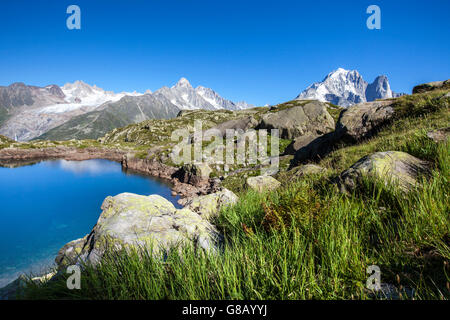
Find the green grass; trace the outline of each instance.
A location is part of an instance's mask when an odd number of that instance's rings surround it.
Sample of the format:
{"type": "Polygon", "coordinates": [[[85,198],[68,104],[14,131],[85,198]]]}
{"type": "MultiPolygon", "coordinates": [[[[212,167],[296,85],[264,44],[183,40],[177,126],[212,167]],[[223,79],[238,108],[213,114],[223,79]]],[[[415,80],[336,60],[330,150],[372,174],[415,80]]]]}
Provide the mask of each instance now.
{"type": "Polygon", "coordinates": [[[365,286],[367,265],[380,265],[382,281],[399,286],[415,288],[415,299],[448,299],[449,263],[450,256],[449,177],[450,143],[436,146],[436,167],[430,180],[423,183],[423,188],[404,194],[393,187],[369,180],[355,193],[347,196],[339,193],[322,175],[296,180],[275,192],[260,194],[249,191],[242,196],[238,204],[223,211],[216,222],[226,238],[222,252],[205,254],[188,247],[179,251],[173,250],[166,259],[156,258],[149,252],[117,252],[107,256],[97,270],[90,267],[83,271],[81,290],[66,290],[64,277],[41,285],[29,285],[22,298],[121,299],[366,299],[371,297],[365,286]]]}
{"type": "Polygon", "coordinates": [[[338,172],[346,169],[351,165],[364,156],[375,152],[388,151],[393,150],[406,152],[421,159],[432,161],[436,158],[436,145],[432,140],[427,137],[427,132],[441,128],[446,127],[450,125],[450,110],[446,108],[433,113],[419,116],[400,119],[394,122],[380,131],[375,137],[355,145],[345,146],[334,151],[319,162],[321,166],[335,170],[338,172]]]}

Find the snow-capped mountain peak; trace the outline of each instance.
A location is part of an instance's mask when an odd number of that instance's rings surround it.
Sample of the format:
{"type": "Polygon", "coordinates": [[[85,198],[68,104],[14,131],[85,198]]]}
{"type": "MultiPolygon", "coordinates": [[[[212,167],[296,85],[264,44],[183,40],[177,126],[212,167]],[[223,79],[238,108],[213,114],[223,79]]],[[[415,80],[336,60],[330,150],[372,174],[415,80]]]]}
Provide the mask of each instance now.
{"type": "Polygon", "coordinates": [[[346,107],[359,103],[379,99],[391,98],[397,96],[390,88],[388,80],[386,76],[380,76],[376,78],[374,82],[370,84],[366,82],[357,70],[348,70],[339,68],[331,72],[324,78],[322,82],[317,82],[311,85],[298,95],[296,99],[301,100],[318,100],[324,102],[330,102],[334,104],[346,107]]]}
{"type": "Polygon", "coordinates": [[[186,78],[182,77],[172,88],[192,88],[191,84],[190,83],[186,78]]]}
{"type": "Polygon", "coordinates": [[[200,86],[194,89],[190,83],[186,78],[181,78],[175,85],[170,88],[168,87],[163,87],[155,92],[156,96],[160,97],[162,96],[180,109],[185,110],[203,109],[212,110],[222,109],[235,110],[242,109],[245,104],[236,104],[229,100],[223,98],[212,89],[200,86]]]}

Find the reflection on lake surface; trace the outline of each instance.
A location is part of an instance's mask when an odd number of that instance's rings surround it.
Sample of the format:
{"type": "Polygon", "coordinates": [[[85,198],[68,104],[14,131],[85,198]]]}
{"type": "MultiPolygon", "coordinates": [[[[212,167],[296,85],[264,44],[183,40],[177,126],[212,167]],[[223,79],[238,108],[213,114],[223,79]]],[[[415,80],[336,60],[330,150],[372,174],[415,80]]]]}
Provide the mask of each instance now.
{"type": "Polygon", "coordinates": [[[20,273],[27,272],[39,273],[46,270],[52,263],[59,249],[69,241],[82,237],[89,233],[96,222],[101,212],[100,208],[103,201],[107,196],[114,196],[123,192],[130,192],[144,195],[159,194],[176,204],[177,198],[171,196],[170,187],[162,181],[136,174],[123,172],[120,164],[111,161],[103,160],[71,161],[58,160],[41,162],[37,164],[13,168],[0,168],[0,288],[16,278],[20,273]]]}

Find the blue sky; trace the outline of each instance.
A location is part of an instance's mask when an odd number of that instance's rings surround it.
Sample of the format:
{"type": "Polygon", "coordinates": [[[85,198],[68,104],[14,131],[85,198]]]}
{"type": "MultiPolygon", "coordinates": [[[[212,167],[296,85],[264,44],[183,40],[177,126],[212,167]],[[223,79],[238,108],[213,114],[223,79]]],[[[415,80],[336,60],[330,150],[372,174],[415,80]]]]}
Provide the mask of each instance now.
{"type": "Polygon", "coordinates": [[[1,0],[0,5],[0,86],[19,81],[34,85],[62,84],[79,79],[113,91],[155,90],[164,85],[172,85],[182,76],[188,78],[193,86],[202,85],[212,88],[224,97],[236,101],[243,100],[259,105],[276,103],[292,99],[311,83],[322,80],[329,72],[340,67],[358,70],[369,83],[379,74],[387,74],[393,91],[410,92],[414,84],[450,78],[450,0],[410,1],[355,1],[298,1],[195,0],[99,1],[63,0],[45,1],[1,0]],[[75,3],[81,7],[81,30],[67,30],[66,25],[66,7],[75,3]],[[366,7],[376,3],[381,9],[381,30],[369,30],[366,26],[366,7]]]}

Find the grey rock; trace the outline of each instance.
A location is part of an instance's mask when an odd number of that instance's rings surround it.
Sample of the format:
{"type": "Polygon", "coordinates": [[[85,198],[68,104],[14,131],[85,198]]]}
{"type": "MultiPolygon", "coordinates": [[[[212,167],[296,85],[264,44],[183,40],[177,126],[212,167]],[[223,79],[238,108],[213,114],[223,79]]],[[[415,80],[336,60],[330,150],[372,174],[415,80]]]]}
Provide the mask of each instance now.
{"type": "Polygon", "coordinates": [[[337,123],[335,133],[335,139],[342,139],[346,141],[355,142],[371,137],[394,116],[394,110],[392,106],[393,101],[376,101],[374,102],[369,102],[360,104],[353,106],[342,112],[337,123]]]}
{"type": "Polygon", "coordinates": [[[274,178],[270,176],[258,176],[254,177],[251,177],[247,178],[246,183],[247,186],[252,189],[258,192],[262,192],[271,191],[276,189],[281,186],[280,182],[274,178]]]}
{"type": "Polygon", "coordinates": [[[360,159],[348,169],[341,173],[336,182],[341,192],[345,192],[353,190],[359,185],[363,177],[373,177],[381,180],[386,184],[391,183],[397,185],[402,191],[408,191],[418,185],[418,178],[422,175],[427,175],[430,173],[429,168],[429,163],[406,153],[397,151],[388,151],[386,152],[378,152],[360,159]]]}
{"type": "Polygon", "coordinates": [[[221,209],[235,204],[238,200],[238,198],[233,192],[225,188],[220,191],[214,193],[193,198],[187,202],[186,207],[188,209],[199,214],[202,218],[209,219],[216,217],[219,213],[221,209]]]}
{"type": "Polygon", "coordinates": [[[178,178],[180,182],[188,184],[197,185],[207,182],[212,171],[212,170],[207,163],[197,163],[199,164],[192,163],[184,164],[174,175],[174,177],[178,178]]]}

